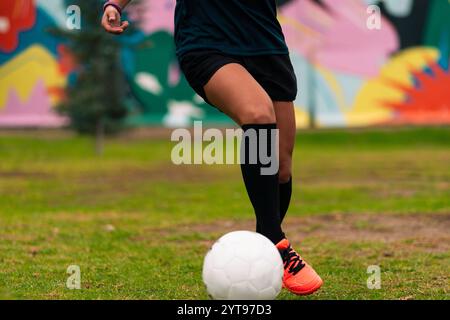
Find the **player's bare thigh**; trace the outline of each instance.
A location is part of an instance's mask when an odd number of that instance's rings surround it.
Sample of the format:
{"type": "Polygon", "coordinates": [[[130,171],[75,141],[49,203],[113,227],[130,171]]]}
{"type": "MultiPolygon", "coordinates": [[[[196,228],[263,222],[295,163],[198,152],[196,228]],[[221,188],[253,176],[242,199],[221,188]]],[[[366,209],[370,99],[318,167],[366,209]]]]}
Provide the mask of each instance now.
{"type": "Polygon", "coordinates": [[[224,66],[218,70],[204,87],[205,92],[207,97],[210,102],[240,125],[249,124],[259,124],[276,123],[276,118],[273,103],[266,91],[261,86],[244,67],[236,63],[232,63],[224,66]]]}

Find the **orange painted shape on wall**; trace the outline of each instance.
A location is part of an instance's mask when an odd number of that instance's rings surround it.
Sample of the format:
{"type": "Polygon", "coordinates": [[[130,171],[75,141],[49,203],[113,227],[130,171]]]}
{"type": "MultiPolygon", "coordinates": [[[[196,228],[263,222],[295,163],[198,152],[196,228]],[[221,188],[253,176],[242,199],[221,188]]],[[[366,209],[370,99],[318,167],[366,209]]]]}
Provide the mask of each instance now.
{"type": "Polygon", "coordinates": [[[403,102],[386,103],[388,107],[392,108],[397,114],[392,123],[427,124],[439,124],[450,123],[450,72],[444,69],[436,62],[430,60],[429,64],[430,72],[410,70],[412,75],[416,81],[416,85],[412,86],[406,86],[394,82],[392,85],[404,91],[406,98],[403,102]]]}
{"type": "Polygon", "coordinates": [[[66,75],[73,71],[77,68],[78,64],[76,60],[76,58],[72,53],[69,48],[68,48],[64,45],[60,44],[57,48],[59,59],[58,58],[59,68],[61,74],[66,75]]]}

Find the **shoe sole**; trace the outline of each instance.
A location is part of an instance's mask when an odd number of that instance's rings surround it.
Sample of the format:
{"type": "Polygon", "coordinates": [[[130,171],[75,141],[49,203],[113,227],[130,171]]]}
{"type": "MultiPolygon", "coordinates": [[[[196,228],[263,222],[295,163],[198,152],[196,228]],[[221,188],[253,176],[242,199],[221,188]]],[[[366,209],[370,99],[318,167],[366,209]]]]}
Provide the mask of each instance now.
{"type": "Polygon", "coordinates": [[[291,290],[285,287],[283,283],[283,287],[285,288],[292,293],[296,295],[303,296],[311,295],[312,294],[319,290],[322,286],[323,285],[323,281],[319,276],[319,280],[315,286],[310,289],[306,291],[299,291],[291,290]]]}

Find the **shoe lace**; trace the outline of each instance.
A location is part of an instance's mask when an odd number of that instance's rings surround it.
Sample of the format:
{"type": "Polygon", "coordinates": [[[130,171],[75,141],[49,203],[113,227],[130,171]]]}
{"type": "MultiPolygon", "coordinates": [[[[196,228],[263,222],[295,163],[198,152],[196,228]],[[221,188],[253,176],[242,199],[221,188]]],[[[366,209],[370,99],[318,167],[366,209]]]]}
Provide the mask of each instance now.
{"type": "Polygon", "coordinates": [[[285,269],[289,267],[288,272],[293,274],[294,275],[295,275],[305,267],[305,264],[297,252],[290,246],[288,248],[282,252],[282,258],[284,263],[284,267],[285,269]]]}

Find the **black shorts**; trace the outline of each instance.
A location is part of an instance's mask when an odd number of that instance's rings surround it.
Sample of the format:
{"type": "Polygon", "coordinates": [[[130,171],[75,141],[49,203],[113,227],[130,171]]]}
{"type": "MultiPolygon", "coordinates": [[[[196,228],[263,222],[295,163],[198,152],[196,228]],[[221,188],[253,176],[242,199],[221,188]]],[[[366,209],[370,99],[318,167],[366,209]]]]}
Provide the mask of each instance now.
{"type": "Polygon", "coordinates": [[[205,101],[211,104],[208,100],[204,91],[204,87],[216,72],[222,67],[231,63],[236,63],[242,65],[255,79],[264,89],[273,101],[279,101],[290,102],[295,100],[297,95],[297,81],[289,55],[240,56],[236,56],[223,53],[213,50],[201,50],[186,53],[180,63],[180,66],[187,80],[196,93],[200,95],[205,101]]]}

